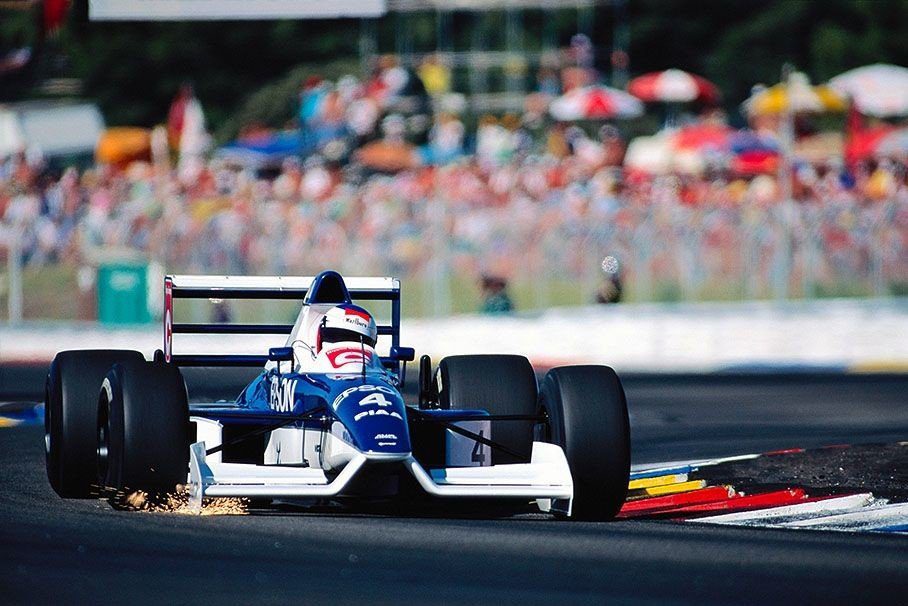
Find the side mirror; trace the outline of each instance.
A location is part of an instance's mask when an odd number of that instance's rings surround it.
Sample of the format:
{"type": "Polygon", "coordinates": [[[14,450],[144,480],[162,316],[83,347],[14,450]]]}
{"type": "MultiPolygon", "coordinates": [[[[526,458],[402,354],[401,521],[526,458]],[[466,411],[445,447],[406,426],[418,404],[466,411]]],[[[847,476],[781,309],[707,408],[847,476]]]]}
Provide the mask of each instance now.
{"type": "Polygon", "coordinates": [[[399,361],[408,362],[415,360],[415,349],[410,347],[392,347],[390,351],[390,357],[399,361]]]}
{"type": "Polygon", "coordinates": [[[294,353],[292,347],[276,347],[269,349],[268,358],[270,361],[279,362],[285,361],[294,362],[294,353]]]}

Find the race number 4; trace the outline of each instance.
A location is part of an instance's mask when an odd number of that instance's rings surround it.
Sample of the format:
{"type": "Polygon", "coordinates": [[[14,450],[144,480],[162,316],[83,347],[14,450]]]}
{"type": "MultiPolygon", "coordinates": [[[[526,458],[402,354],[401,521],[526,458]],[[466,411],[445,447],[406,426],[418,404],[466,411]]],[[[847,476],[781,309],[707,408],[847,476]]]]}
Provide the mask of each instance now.
{"type": "MultiPolygon", "coordinates": [[[[486,459],[484,444],[478,441],[476,441],[474,446],[471,452],[471,462],[477,463],[481,466],[485,463],[486,459]]],[[[478,433],[480,438],[484,438],[484,433],[481,429],[478,433]]]]}
{"type": "Polygon", "coordinates": [[[374,392],[369,394],[359,401],[359,406],[364,406],[375,405],[381,407],[387,407],[393,404],[385,398],[384,394],[379,391],[374,392]]]}
{"type": "Polygon", "coordinates": [[[480,418],[473,420],[456,421],[453,425],[475,435],[478,439],[458,433],[449,429],[445,431],[445,461],[447,467],[484,467],[492,464],[491,452],[486,443],[491,438],[491,425],[490,421],[480,418]]]}
{"type": "Polygon", "coordinates": [[[396,394],[394,390],[386,386],[365,384],[367,385],[355,386],[347,389],[337,396],[331,405],[334,410],[338,410],[341,404],[354,394],[359,393],[367,393],[368,395],[361,399],[357,400],[362,407],[371,404],[376,404],[380,406],[388,406],[392,404],[382,394],[392,395],[396,394]]]}

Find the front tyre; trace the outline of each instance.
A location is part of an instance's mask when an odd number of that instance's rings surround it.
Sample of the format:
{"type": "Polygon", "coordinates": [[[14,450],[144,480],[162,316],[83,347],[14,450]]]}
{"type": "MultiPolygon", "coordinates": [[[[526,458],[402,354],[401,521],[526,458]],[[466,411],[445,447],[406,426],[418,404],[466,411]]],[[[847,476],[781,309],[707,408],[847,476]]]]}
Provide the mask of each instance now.
{"type": "Polygon", "coordinates": [[[548,440],[564,449],[571,471],[574,487],[572,518],[599,521],[613,519],[624,503],[627,495],[630,466],[630,432],[625,394],[619,378],[612,368],[605,366],[569,366],[554,368],[547,373],[541,384],[541,403],[544,413],[548,418],[548,440]]]}
{"type": "Polygon", "coordinates": [[[122,350],[73,350],[58,353],[51,364],[45,383],[45,435],[46,471],[51,486],[58,495],[65,498],[88,498],[98,495],[96,468],[96,420],[99,388],[108,370],[116,363],[126,361],[144,361],[142,354],[136,351],[122,350]]]}
{"type": "Polygon", "coordinates": [[[108,492],[121,495],[136,491],[142,491],[153,494],[170,492],[187,481],[189,454],[189,421],[187,395],[184,381],[179,369],[173,365],[151,362],[128,362],[112,366],[102,384],[96,419],[97,437],[97,473],[100,483],[108,492]]]}
{"type": "MultiPolygon", "coordinates": [[[[482,409],[493,415],[515,415],[533,417],[536,412],[538,396],[536,377],[530,362],[526,357],[514,355],[460,355],[443,358],[439,364],[436,376],[440,408],[453,410],[482,409]]],[[[531,459],[533,436],[533,420],[504,420],[491,422],[491,440],[509,449],[514,455],[498,450],[492,450],[492,464],[528,463],[531,459]]]]}

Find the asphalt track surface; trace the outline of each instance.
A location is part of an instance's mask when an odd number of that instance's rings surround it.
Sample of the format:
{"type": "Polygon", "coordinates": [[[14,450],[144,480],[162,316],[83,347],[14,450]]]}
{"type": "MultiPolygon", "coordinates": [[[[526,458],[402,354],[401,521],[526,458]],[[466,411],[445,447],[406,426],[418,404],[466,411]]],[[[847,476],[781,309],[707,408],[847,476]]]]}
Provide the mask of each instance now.
{"type": "MultiPolygon", "coordinates": [[[[662,521],[627,521],[607,523],[560,522],[540,516],[495,517],[404,516],[286,511],[240,516],[204,516],[119,512],[100,501],[63,501],[54,495],[45,480],[40,427],[0,429],[0,603],[188,604],[193,603],[361,603],[400,604],[455,603],[835,603],[903,603],[908,589],[908,539],[901,536],[725,527],[662,521]]],[[[749,376],[642,376],[626,378],[636,463],[725,455],[795,447],[908,440],[908,376],[791,375],[749,376]]]]}

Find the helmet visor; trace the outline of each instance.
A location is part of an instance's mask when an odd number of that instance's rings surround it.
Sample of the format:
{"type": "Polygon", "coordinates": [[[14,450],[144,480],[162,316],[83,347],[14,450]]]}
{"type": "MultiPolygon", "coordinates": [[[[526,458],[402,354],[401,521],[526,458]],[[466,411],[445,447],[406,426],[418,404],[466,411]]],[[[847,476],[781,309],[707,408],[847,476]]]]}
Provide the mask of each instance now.
{"type": "Polygon", "coordinates": [[[341,328],[329,327],[320,327],[320,344],[343,342],[354,342],[358,343],[362,340],[367,345],[374,348],[376,343],[375,339],[358,332],[341,328]]]}

